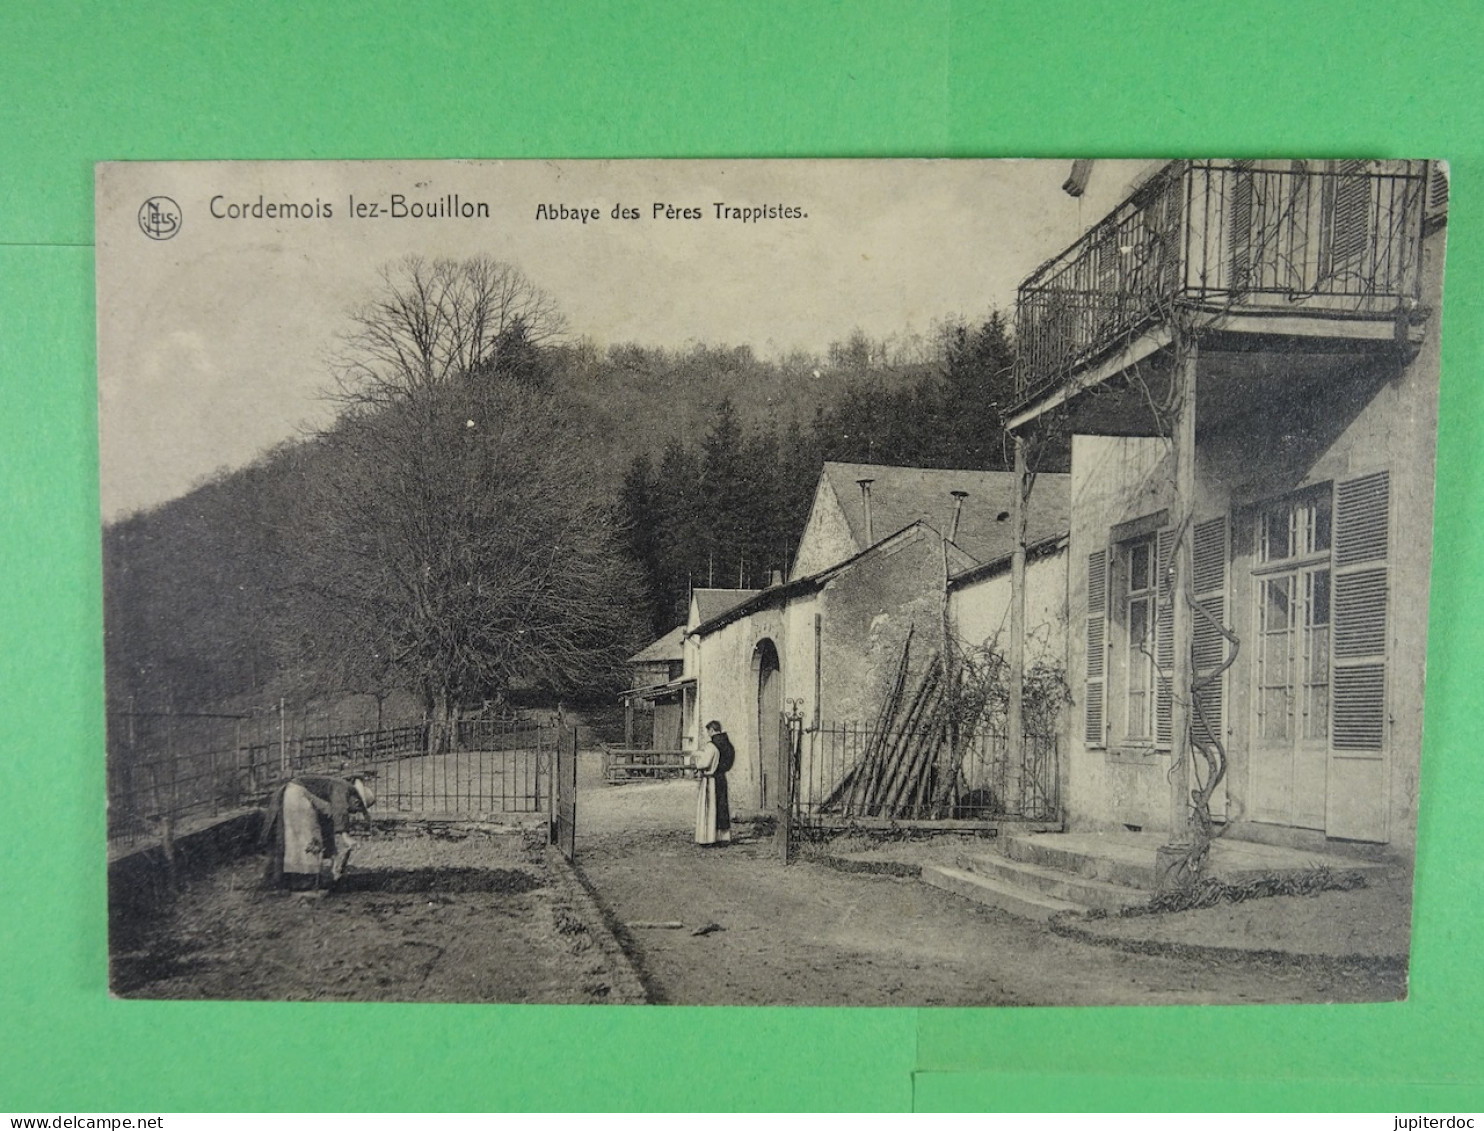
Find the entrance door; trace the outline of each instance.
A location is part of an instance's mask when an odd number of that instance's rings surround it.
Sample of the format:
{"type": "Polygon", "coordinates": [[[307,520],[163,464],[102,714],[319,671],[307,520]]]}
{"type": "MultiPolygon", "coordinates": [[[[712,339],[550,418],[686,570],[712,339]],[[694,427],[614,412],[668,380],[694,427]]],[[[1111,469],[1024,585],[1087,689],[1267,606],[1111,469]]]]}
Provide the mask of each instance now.
{"type": "Polygon", "coordinates": [[[1318,830],[1325,829],[1330,704],[1331,572],[1328,551],[1329,508],[1300,503],[1263,517],[1264,525],[1282,520],[1287,528],[1281,540],[1270,530],[1265,538],[1266,555],[1274,564],[1304,555],[1311,561],[1287,568],[1261,568],[1254,579],[1257,614],[1254,689],[1255,713],[1251,754],[1252,819],[1318,830]]]}
{"type": "Polygon", "coordinates": [[[768,809],[772,801],[769,777],[776,774],[779,763],[779,720],[782,713],[782,685],[779,658],[774,644],[769,639],[758,643],[754,658],[754,665],[758,675],[758,688],[756,728],[759,755],[758,770],[759,808],[768,809]]]}

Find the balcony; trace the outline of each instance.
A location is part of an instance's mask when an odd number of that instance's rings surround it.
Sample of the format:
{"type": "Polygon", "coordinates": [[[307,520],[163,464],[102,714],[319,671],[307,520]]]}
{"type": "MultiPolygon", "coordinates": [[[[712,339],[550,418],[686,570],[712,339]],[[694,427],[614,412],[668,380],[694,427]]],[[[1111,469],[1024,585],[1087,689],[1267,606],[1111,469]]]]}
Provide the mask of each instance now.
{"type": "Polygon", "coordinates": [[[1175,161],[1163,168],[1074,244],[1039,268],[1018,289],[1016,319],[1018,404],[1031,415],[1047,394],[1132,350],[1143,340],[1156,349],[1176,310],[1191,311],[1211,330],[1375,339],[1398,332],[1420,301],[1422,239],[1428,167],[1423,161],[1175,161]]]}

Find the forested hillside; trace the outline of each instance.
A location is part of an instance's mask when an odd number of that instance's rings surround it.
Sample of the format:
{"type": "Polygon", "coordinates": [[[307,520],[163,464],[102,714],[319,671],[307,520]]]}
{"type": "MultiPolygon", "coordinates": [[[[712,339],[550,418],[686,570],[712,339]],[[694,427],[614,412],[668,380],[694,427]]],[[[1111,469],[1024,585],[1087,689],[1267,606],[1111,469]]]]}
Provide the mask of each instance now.
{"type": "Polygon", "coordinates": [[[680,620],[690,585],[762,586],[773,570],[787,571],[821,465],[827,459],[964,467],[1003,467],[999,409],[1009,398],[1011,346],[999,315],[972,326],[947,320],[929,339],[872,339],[861,332],[818,357],[759,358],[748,348],[703,343],[678,351],[623,344],[604,351],[567,338],[556,305],[509,265],[482,260],[407,262],[386,273],[383,290],[351,317],[337,422],[317,436],[291,442],[162,506],[104,529],[108,690],[111,703],[143,710],[184,710],[285,696],[297,701],[343,693],[415,693],[432,716],[515,691],[556,696],[600,692],[619,683],[623,657],[680,620]]]}

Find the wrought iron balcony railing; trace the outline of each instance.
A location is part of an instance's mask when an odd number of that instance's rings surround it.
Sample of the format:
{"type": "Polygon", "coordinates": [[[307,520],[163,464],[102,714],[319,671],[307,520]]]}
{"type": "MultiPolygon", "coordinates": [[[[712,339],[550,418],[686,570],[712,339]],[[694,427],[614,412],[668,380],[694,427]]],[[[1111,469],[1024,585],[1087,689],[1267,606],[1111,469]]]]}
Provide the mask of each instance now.
{"type": "Polygon", "coordinates": [[[1296,313],[1333,319],[1384,318],[1415,306],[1420,297],[1420,257],[1428,163],[1420,161],[1239,162],[1176,161],[1163,168],[1074,244],[1039,268],[1018,288],[1016,320],[1018,400],[1027,403],[1167,319],[1178,306],[1211,312],[1296,313]]]}

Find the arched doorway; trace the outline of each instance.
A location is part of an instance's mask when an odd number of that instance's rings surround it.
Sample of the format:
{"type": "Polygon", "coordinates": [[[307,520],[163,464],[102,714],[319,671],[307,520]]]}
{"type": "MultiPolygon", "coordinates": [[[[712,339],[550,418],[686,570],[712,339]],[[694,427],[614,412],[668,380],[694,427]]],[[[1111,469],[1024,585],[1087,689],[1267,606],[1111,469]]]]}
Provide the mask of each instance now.
{"type": "Polygon", "coordinates": [[[770,639],[763,639],[755,648],[752,664],[757,680],[756,750],[757,758],[755,779],[758,784],[758,807],[765,810],[775,802],[772,778],[776,773],[779,759],[779,723],[782,707],[782,685],[780,661],[776,647],[770,639]]]}

